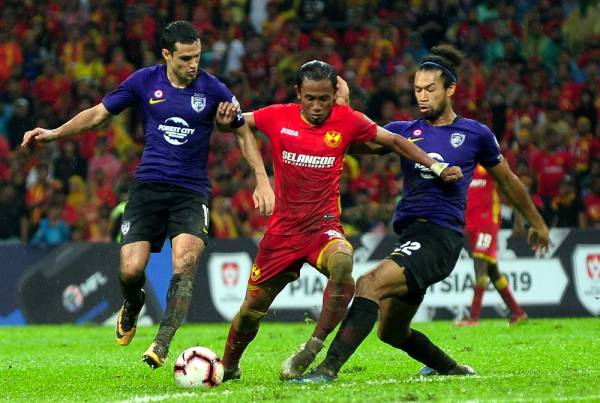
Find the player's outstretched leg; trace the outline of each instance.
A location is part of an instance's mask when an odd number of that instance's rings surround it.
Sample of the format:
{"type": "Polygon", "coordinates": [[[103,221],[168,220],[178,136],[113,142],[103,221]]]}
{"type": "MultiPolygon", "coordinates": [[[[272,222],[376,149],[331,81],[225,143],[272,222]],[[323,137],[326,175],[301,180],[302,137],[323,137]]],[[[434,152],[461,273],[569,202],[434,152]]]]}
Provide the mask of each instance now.
{"type": "Polygon", "coordinates": [[[401,299],[395,298],[388,298],[381,302],[380,321],[378,336],[384,342],[407,353],[410,357],[426,365],[420,372],[421,376],[437,374],[452,375],[471,375],[475,373],[473,369],[466,365],[459,364],[437,346],[424,334],[410,327],[411,321],[418,309],[422,300],[420,296],[411,297],[407,295],[401,299]]]}
{"type": "Polygon", "coordinates": [[[344,317],[347,307],[353,296],[355,288],[352,276],[352,258],[350,245],[344,246],[346,250],[329,255],[326,266],[329,273],[329,280],[324,291],[322,309],[315,329],[310,339],[301,345],[299,349],[293,355],[283,362],[280,373],[280,378],[284,380],[300,377],[315,359],[316,355],[322,350],[324,341],[344,317]]]}
{"type": "Polygon", "coordinates": [[[176,331],[181,325],[189,309],[192,298],[194,283],[194,275],[181,274],[174,274],[171,280],[167,295],[167,307],[163,317],[157,334],[153,342],[142,356],[142,361],[146,362],[153,369],[163,366],[167,357],[170,344],[173,337],[176,331]]]}
{"type": "Polygon", "coordinates": [[[239,362],[244,351],[257,334],[261,321],[274,299],[289,281],[293,280],[295,276],[290,276],[283,274],[263,283],[256,285],[248,285],[245,298],[240,310],[236,315],[230,327],[222,360],[224,368],[224,376],[223,381],[238,379],[241,377],[241,370],[239,362]]]}
{"type": "Polygon", "coordinates": [[[355,297],[331,345],[323,362],[310,372],[293,381],[299,383],[310,383],[327,382],[335,380],[339,371],[362,342],[369,334],[377,321],[379,310],[379,301],[392,295],[399,294],[406,290],[406,282],[402,268],[389,259],[385,259],[376,269],[362,276],[357,280],[355,297]]]}

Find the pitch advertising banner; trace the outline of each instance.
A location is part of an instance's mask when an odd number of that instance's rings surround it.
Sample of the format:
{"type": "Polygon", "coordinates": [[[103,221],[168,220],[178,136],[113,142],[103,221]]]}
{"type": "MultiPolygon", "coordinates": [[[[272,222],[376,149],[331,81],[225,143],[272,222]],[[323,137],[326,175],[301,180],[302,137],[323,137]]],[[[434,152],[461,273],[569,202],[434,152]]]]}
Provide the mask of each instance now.
{"type": "MultiPolygon", "coordinates": [[[[30,323],[81,323],[92,322],[113,325],[122,301],[118,283],[119,246],[115,244],[97,244],[75,243],[47,249],[18,246],[0,246],[0,255],[3,261],[3,280],[0,284],[0,325],[18,325],[30,323]]],[[[600,316],[600,230],[587,230],[552,229],[552,249],[545,258],[536,258],[524,239],[512,239],[508,230],[501,230],[499,237],[499,268],[507,276],[516,298],[532,317],[600,316]]],[[[200,259],[192,304],[186,320],[193,322],[210,322],[231,321],[244,299],[247,281],[251,274],[257,245],[253,239],[211,241],[200,259]]],[[[464,249],[455,268],[448,278],[430,287],[416,319],[421,320],[458,318],[466,313],[471,302],[474,277],[473,262],[464,249]]],[[[305,265],[298,280],[288,285],[275,300],[266,320],[295,321],[318,316],[327,279],[309,265],[305,265]]],[[[158,322],[166,304],[166,296],[172,271],[170,246],[168,241],[160,253],[152,255],[146,271],[146,286],[147,302],[140,318],[140,325],[158,322]]],[[[359,238],[350,239],[354,247],[354,272],[355,278],[374,268],[394,247],[396,237],[379,234],[365,234],[359,238]]],[[[491,285],[483,300],[482,317],[499,317],[507,314],[504,304],[491,285]]]]}

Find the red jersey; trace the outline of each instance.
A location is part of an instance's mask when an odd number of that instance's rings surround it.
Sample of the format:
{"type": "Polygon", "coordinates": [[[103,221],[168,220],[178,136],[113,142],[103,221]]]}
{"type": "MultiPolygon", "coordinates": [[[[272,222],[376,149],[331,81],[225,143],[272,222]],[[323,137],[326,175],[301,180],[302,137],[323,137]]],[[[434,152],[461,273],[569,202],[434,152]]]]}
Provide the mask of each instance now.
{"type": "Polygon", "coordinates": [[[498,224],[500,215],[500,201],[495,181],[485,168],[478,164],[475,168],[472,180],[468,190],[467,197],[466,216],[465,218],[467,226],[473,228],[479,227],[481,224],[488,223],[498,224]]]}
{"type": "Polygon", "coordinates": [[[560,183],[564,175],[568,174],[573,164],[573,160],[570,154],[565,151],[558,151],[552,152],[541,150],[533,159],[532,167],[538,174],[538,193],[542,196],[558,196],[560,183]]]}
{"type": "Polygon", "coordinates": [[[600,223],[600,196],[592,193],[585,196],[583,201],[587,218],[589,222],[590,227],[597,227],[600,223]]]}
{"type": "Polygon", "coordinates": [[[275,179],[275,209],[266,229],[267,233],[283,235],[289,235],[318,230],[326,219],[339,221],[340,216],[339,195],[339,181],[343,166],[343,157],[348,146],[354,142],[364,142],[372,140],[376,134],[377,126],[363,114],[349,107],[336,105],[325,122],[317,126],[310,125],[301,115],[301,104],[276,104],[253,112],[256,127],[271,139],[275,179]]]}

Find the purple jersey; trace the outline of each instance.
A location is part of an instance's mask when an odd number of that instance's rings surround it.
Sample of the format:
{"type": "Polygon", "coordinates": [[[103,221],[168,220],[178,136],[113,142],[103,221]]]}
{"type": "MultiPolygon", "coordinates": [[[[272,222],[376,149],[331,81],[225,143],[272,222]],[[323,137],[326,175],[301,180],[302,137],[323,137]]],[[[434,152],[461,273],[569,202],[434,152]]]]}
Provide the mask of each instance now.
{"type": "Polygon", "coordinates": [[[404,190],[402,200],[397,204],[393,224],[397,233],[406,221],[421,218],[440,226],[455,230],[462,233],[467,192],[476,164],[480,163],[484,167],[496,166],[502,159],[498,143],[494,135],[488,127],[474,120],[459,117],[452,124],[441,126],[433,126],[423,119],[392,122],[385,126],[387,130],[405,137],[417,145],[437,161],[447,163],[451,166],[459,166],[463,172],[464,178],[454,183],[446,183],[434,175],[429,168],[403,158],[401,161],[404,180],[404,190]]]}
{"type": "MultiPolygon", "coordinates": [[[[187,87],[182,89],[173,87],[167,77],[165,64],[139,69],[119,85],[117,89],[105,96],[102,102],[110,113],[117,114],[133,104],[137,105],[142,117],[145,143],[141,162],[135,174],[135,180],[168,183],[189,189],[206,196],[210,196],[210,181],[207,175],[207,164],[209,148],[209,139],[214,127],[214,119],[219,102],[237,102],[227,87],[217,79],[205,71],[199,70],[198,75],[187,87]]],[[[233,129],[245,124],[240,110],[237,117],[231,124],[233,129]]]]}

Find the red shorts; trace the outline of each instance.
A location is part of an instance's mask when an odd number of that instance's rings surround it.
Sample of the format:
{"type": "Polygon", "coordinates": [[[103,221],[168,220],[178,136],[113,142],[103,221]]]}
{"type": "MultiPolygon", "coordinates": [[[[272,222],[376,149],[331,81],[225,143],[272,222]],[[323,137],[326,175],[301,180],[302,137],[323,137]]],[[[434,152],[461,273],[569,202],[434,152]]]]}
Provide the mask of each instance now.
{"type": "Polygon", "coordinates": [[[497,259],[497,241],[499,228],[499,224],[491,222],[480,222],[472,226],[467,225],[466,230],[466,234],[468,238],[471,251],[471,255],[475,258],[480,258],[496,264],[497,259]]]}
{"type": "Polygon", "coordinates": [[[254,285],[263,283],[283,273],[294,273],[297,279],[301,268],[306,262],[318,269],[322,268],[321,253],[330,242],[337,240],[342,240],[347,242],[340,224],[336,223],[315,231],[291,236],[266,234],[260,243],[258,251],[248,283],[254,285]]]}

